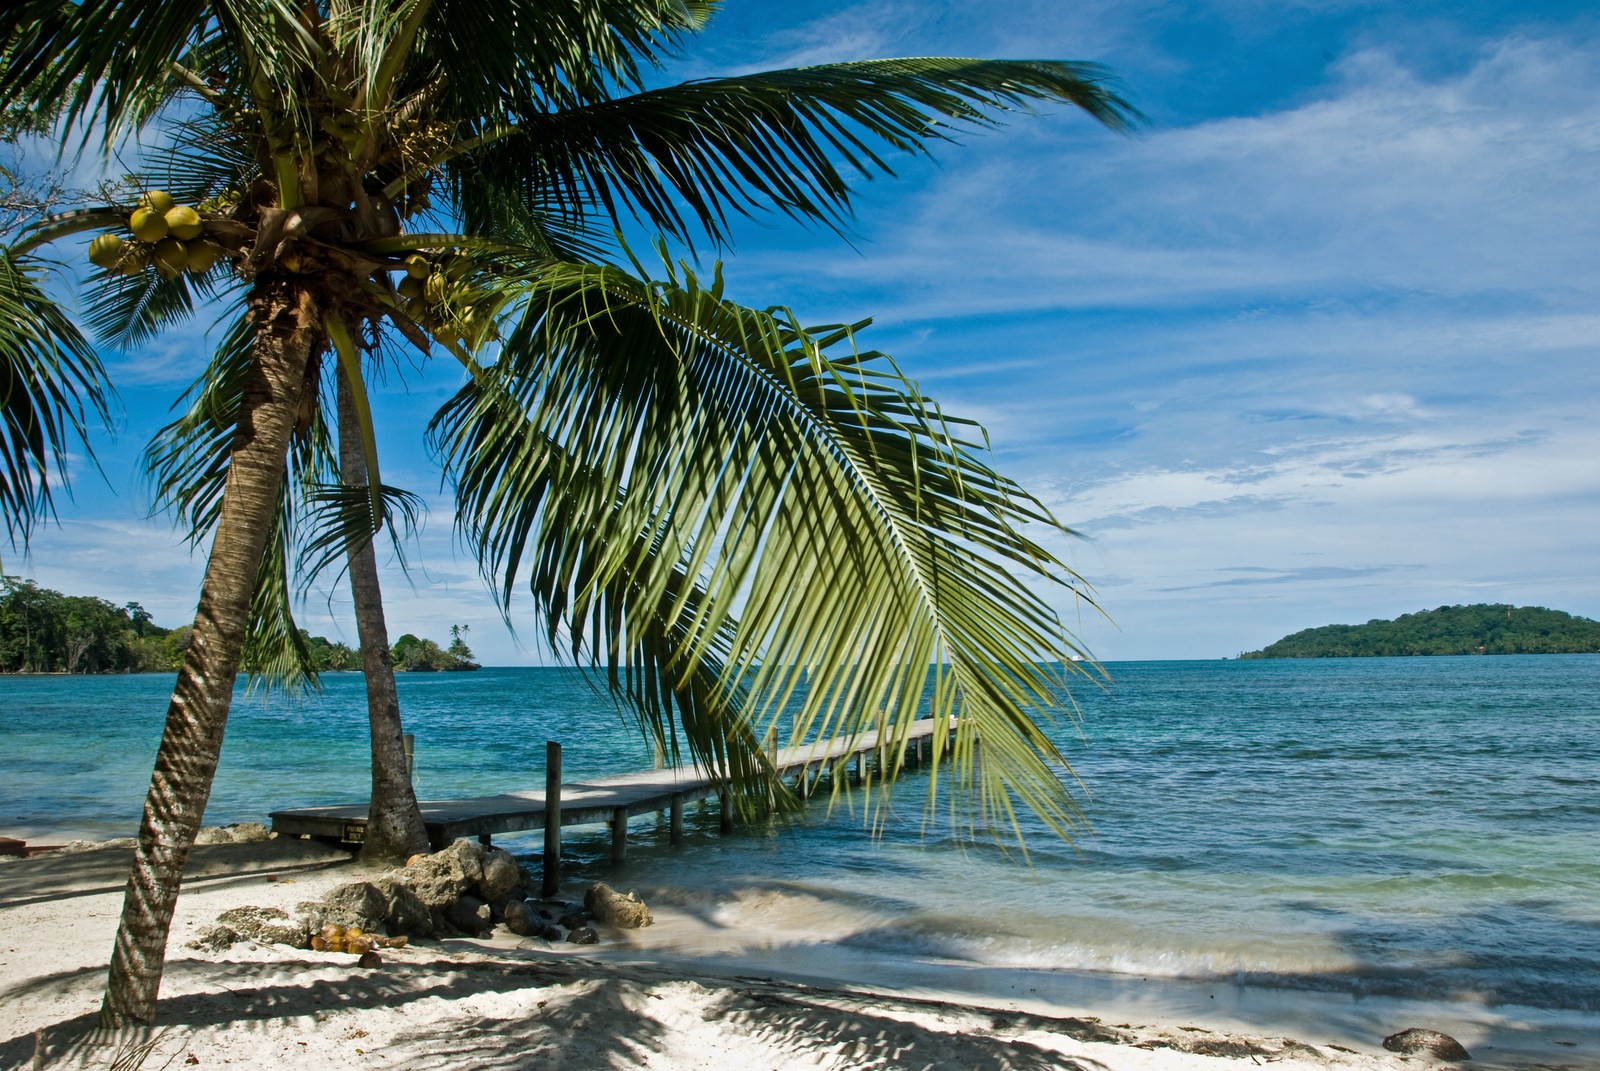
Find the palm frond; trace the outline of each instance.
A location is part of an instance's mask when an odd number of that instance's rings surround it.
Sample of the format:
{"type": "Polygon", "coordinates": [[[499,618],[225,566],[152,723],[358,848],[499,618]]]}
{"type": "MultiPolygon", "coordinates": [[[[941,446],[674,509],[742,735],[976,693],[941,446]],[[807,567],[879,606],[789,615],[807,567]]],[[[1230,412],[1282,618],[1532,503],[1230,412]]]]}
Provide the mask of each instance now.
{"type": "Polygon", "coordinates": [[[74,4],[50,0],[21,0],[0,13],[0,41],[8,45],[8,61],[0,70],[0,100],[51,103],[65,101],[68,122],[86,130],[91,115],[103,130],[107,147],[128,130],[136,128],[153,113],[153,104],[170,93],[170,63],[190,45],[195,28],[204,24],[207,5],[203,0],[173,0],[157,4],[130,4],[107,0],[87,0],[74,4]]]}
{"type": "Polygon", "coordinates": [[[151,341],[164,330],[181,323],[193,315],[195,306],[192,290],[206,300],[216,295],[210,276],[196,276],[186,271],[168,279],[154,270],[142,270],[131,276],[112,271],[97,271],[91,279],[85,293],[85,323],[93,334],[104,342],[119,348],[137,347],[151,341]]]}
{"type": "Polygon", "coordinates": [[[295,519],[289,482],[285,480],[280,489],[279,506],[274,516],[274,524],[258,568],[240,665],[249,676],[249,691],[277,689],[290,694],[321,689],[319,677],[307,639],[296,623],[292,610],[294,593],[289,574],[289,556],[293,544],[295,519]]]}
{"type": "Polygon", "coordinates": [[[213,530],[220,511],[229,460],[243,403],[243,390],[253,352],[255,336],[253,326],[240,308],[223,334],[207,368],[185,395],[191,400],[187,409],[157,432],[144,452],[144,465],[155,509],[171,511],[191,543],[197,543],[213,530]]]}
{"type": "Polygon", "coordinates": [[[428,11],[410,75],[413,81],[437,71],[451,72],[447,90],[451,114],[481,116],[579,106],[611,97],[615,86],[642,87],[641,64],[649,66],[672,52],[683,35],[703,27],[711,5],[697,0],[510,0],[488,7],[472,0],[434,0],[428,11]]]}
{"type": "Polygon", "coordinates": [[[753,311],[722,300],[720,276],[705,287],[691,271],[668,266],[666,279],[647,282],[610,267],[552,268],[527,291],[528,312],[495,365],[464,387],[436,418],[430,433],[456,484],[459,523],[508,607],[520,574],[530,570],[537,604],[616,672],[638,657],[674,689],[690,686],[716,667],[702,700],[751,727],[778,727],[790,742],[866,731],[886,712],[896,755],[931,677],[933,716],[956,719],[955,760],[976,777],[964,800],[989,827],[1015,829],[1013,806],[1019,800],[1064,834],[1077,814],[1061,778],[1062,758],[1044,731],[1059,701],[1061,672],[1043,663],[1078,651],[1050,608],[1021,578],[1033,576],[1090,597],[1080,580],[1022,529],[1065,531],[1032,497],[981,460],[981,428],[946,416],[881,354],[855,350],[853,327],[806,329],[784,310],[753,311]]]}
{"type": "Polygon", "coordinates": [[[0,248],[0,512],[11,540],[27,540],[33,521],[52,512],[53,480],[65,474],[68,449],[78,443],[93,457],[86,439],[91,422],[109,428],[112,391],[98,357],[68,316],[45,294],[42,264],[0,248]]]}
{"type": "Polygon", "coordinates": [[[1041,103],[1068,103],[1114,129],[1126,129],[1138,115],[1111,87],[1106,71],[1092,64],[933,58],[864,61],[693,82],[557,112],[517,114],[518,135],[493,141],[470,159],[476,170],[529,199],[552,201],[579,215],[599,204],[613,216],[629,211],[676,238],[688,242],[700,228],[718,242],[727,240],[730,214],[770,207],[794,218],[837,226],[850,215],[850,178],[893,173],[881,151],[925,152],[929,141],[948,139],[955,125],[993,126],[996,114],[1041,103]]]}
{"type": "MultiPolygon", "coordinates": [[[[376,532],[372,517],[373,497],[367,487],[330,483],[318,483],[305,488],[302,496],[298,554],[296,569],[302,587],[311,585],[329,568],[343,563],[352,548],[371,540],[376,532]]],[[[384,484],[376,497],[381,504],[381,527],[387,530],[396,557],[403,570],[408,568],[405,550],[406,543],[418,531],[427,511],[425,501],[413,492],[384,484]]]]}

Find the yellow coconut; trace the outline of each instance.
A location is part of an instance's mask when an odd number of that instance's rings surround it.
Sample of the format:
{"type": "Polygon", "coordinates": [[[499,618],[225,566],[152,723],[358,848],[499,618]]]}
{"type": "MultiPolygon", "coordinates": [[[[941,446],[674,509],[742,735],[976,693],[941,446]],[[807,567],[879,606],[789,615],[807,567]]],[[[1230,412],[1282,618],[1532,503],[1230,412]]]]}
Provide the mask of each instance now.
{"type": "Polygon", "coordinates": [[[407,273],[410,278],[418,280],[425,280],[432,272],[432,266],[428,259],[420,254],[412,254],[406,258],[405,263],[407,273]]]}
{"type": "Polygon", "coordinates": [[[222,248],[210,242],[196,241],[188,244],[187,270],[196,274],[203,274],[210,271],[222,254],[222,248]]]}
{"type": "Polygon", "coordinates": [[[188,262],[188,250],[185,243],[175,238],[169,237],[158,243],[154,251],[154,261],[159,273],[171,279],[186,269],[188,262]]]}
{"type": "Polygon", "coordinates": [[[138,202],[139,206],[147,208],[159,214],[164,214],[175,206],[175,201],[168,192],[157,190],[151,190],[142,195],[138,202]]]}
{"type": "Polygon", "coordinates": [[[398,283],[397,290],[400,295],[409,299],[414,299],[422,297],[424,293],[424,284],[422,280],[413,276],[408,275],[398,283]]]}
{"type": "Polygon", "coordinates": [[[135,275],[142,271],[150,265],[151,260],[152,246],[140,243],[125,243],[121,257],[115,266],[114,270],[125,275],[135,275]]]}
{"type": "Polygon", "coordinates": [[[164,215],[146,207],[139,207],[132,212],[129,219],[129,227],[140,241],[151,243],[157,243],[168,236],[169,227],[164,215]]]}
{"type": "Polygon", "coordinates": [[[199,237],[203,230],[201,218],[195,208],[179,205],[168,209],[164,215],[170,234],[180,239],[187,241],[199,237]]]}
{"type": "Polygon", "coordinates": [[[97,266],[108,269],[114,267],[123,255],[125,244],[119,236],[107,233],[96,236],[90,243],[88,249],[88,259],[97,266]]]}
{"type": "Polygon", "coordinates": [[[436,273],[428,276],[424,284],[424,295],[429,303],[436,304],[444,299],[448,283],[443,275],[436,273]]]}

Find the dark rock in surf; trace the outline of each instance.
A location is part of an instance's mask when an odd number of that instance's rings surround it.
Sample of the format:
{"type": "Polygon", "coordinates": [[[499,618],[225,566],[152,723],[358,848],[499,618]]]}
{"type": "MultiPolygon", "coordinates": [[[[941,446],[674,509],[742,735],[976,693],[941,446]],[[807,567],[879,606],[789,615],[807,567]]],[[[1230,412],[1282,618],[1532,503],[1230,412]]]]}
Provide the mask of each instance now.
{"type": "Polygon", "coordinates": [[[451,924],[463,932],[475,936],[480,936],[490,931],[493,925],[489,905],[476,897],[463,895],[446,909],[446,916],[451,924]]]}
{"type": "Polygon", "coordinates": [[[584,902],[588,915],[600,923],[625,928],[640,928],[652,925],[653,917],[648,907],[638,899],[637,895],[631,892],[625,896],[616,892],[604,883],[596,883],[586,891],[584,902]]]}
{"type": "Polygon", "coordinates": [[[543,933],[544,923],[538,914],[536,909],[525,900],[511,899],[506,903],[503,913],[503,923],[510,932],[519,936],[537,936],[543,933]]]}
{"type": "Polygon", "coordinates": [[[1383,1039],[1383,1048],[1389,1051],[1407,1054],[1423,1053],[1442,1060],[1463,1061],[1471,1059],[1469,1053],[1456,1039],[1438,1031],[1421,1028],[1408,1028],[1383,1039]]]}

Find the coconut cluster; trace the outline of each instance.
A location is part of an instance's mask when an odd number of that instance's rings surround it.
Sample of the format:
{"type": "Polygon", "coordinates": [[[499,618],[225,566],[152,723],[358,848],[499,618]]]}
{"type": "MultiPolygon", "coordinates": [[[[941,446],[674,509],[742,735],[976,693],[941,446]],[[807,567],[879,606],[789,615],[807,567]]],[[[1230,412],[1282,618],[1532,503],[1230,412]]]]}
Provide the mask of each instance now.
{"type": "Polygon", "coordinates": [[[450,345],[460,341],[475,350],[492,331],[492,316],[479,313],[485,295],[471,286],[465,277],[472,267],[467,257],[448,257],[442,266],[420,253],[413,253],[403,263],[405,273],[396,286],[399,310],[416,322],[427,328],[440,343],[450,345]]]}
{"type": "Polygon", "coordinates": [[[366,932],[357,927],[348,927],[330,922],[310,938],[310,945],[315,950],[362,954],[378,948],[405,948],[409,940],[404,935],[392,938],[366,932]]]}
{"type": "Polygon", "coordinates": [[[152,189],[140,197],[128,220],[132,242],[114,233],[100,234],[89,243],[88,259],[99,267],[131,275],[153,265],[163,277],[170,279],[185,271],[200,274],[208,273],[224,253],[222,247],[202,237],[204,227],[202,218],[195,207],[179,204],[166,192],[152,189]]]}

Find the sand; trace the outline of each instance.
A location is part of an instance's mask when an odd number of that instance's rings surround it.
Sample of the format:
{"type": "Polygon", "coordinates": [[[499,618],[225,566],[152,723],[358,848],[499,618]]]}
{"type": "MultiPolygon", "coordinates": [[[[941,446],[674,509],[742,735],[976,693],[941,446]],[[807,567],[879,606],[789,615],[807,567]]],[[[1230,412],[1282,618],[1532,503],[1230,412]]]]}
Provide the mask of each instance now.
{"type": "MultiPolygon", "coordinates": [[[[1285,1071],[1424,1069],[1435,1061],[1386,1053],[1378,1045],[1296,1041],[1228,1029],[1192,1017],[1164,1019],[1127,991],[1118,1014],[1092,1014],[1045,997],[1009,997],[992,985],[939,990],[939,971],[889,992],[814,976],[829,960],[764,959],[725,945],[698,957],[684,947],[695,921],[658,906],[658,934],[605,932],[600,947],[554,946],[505,934],[486,940],[445,940],[382,953],[382,966],[362,969],[354,956],[243,943],[215,953],[186,945],[223,910],[247,904],[288,909],[367,873],[344,853],[306,840],[197,846],[173,925],[156,1029],[105,1039],[93,1030],[128,863],[127,850],[55,853],[0,863],[0,1070],[39,1067],[191,1068],[508,1068],[571,1071],[610,1069],[991,1068],[1000,1071],[1222,1071],[1271,1063],[1285,1071]]],[[[1597,1068],[1572,1041],[1554,1059],[1513,1059],[1509,1067],[1597,1068]]]]}

